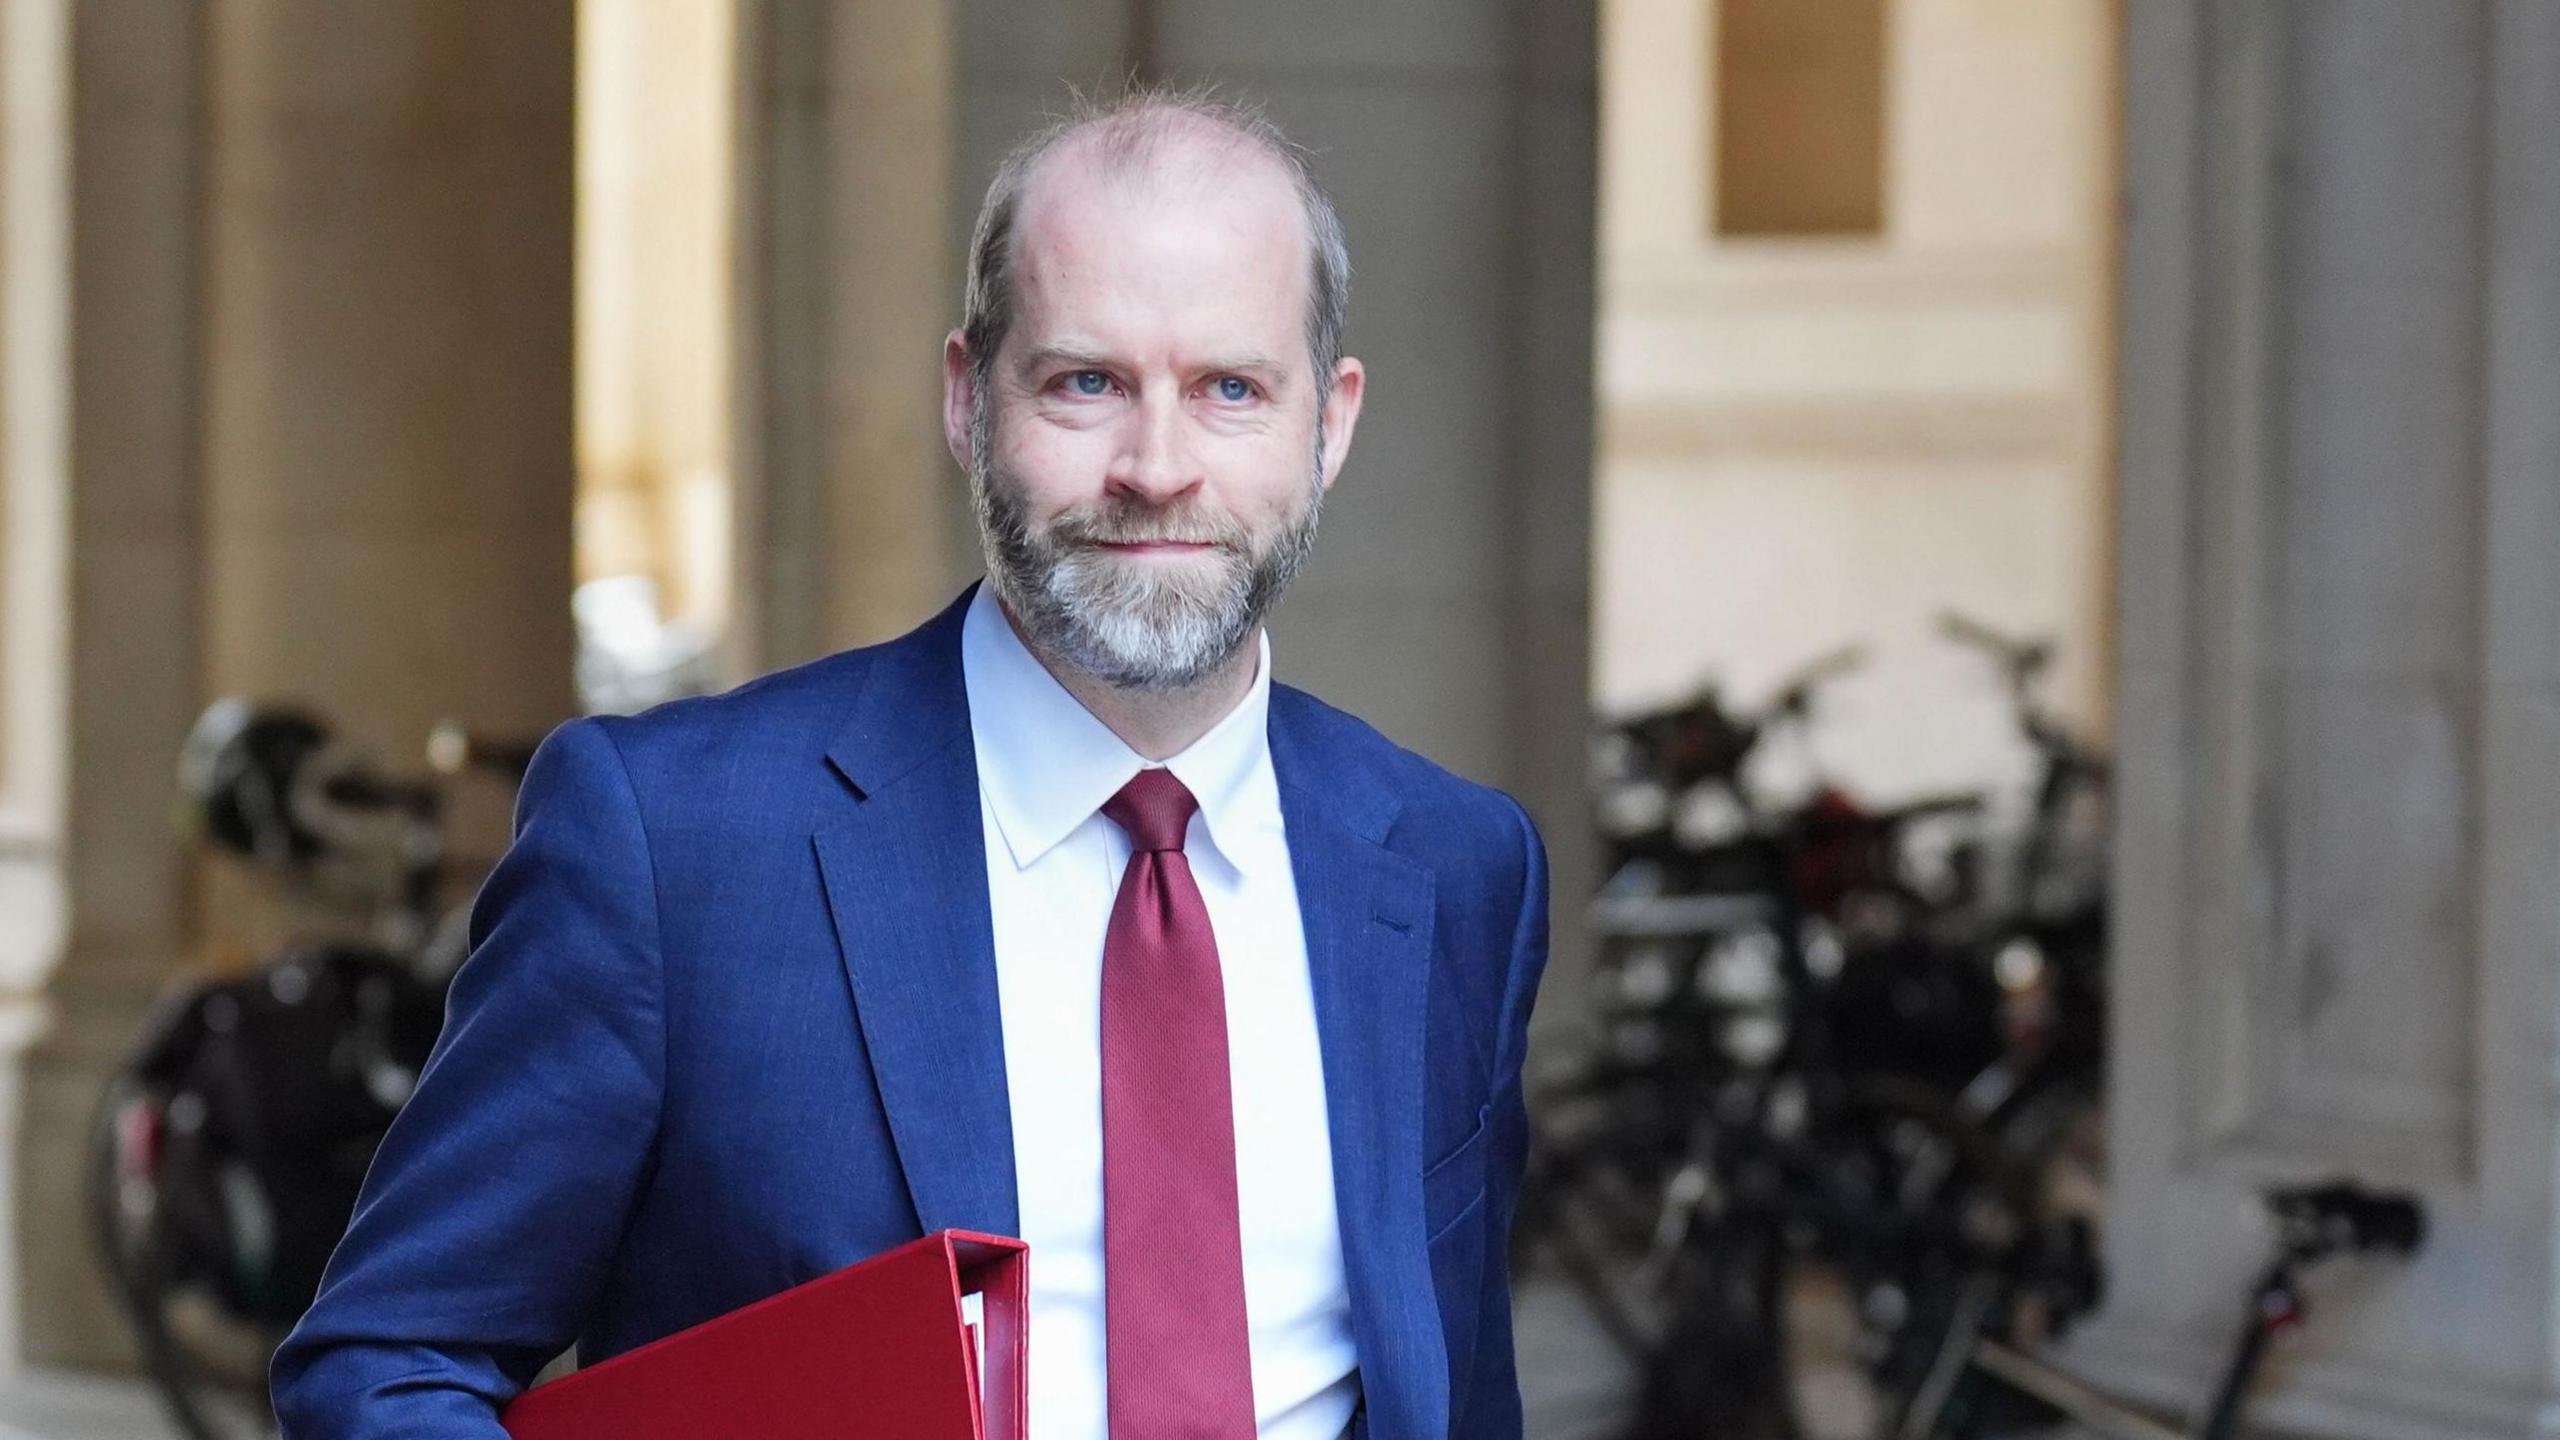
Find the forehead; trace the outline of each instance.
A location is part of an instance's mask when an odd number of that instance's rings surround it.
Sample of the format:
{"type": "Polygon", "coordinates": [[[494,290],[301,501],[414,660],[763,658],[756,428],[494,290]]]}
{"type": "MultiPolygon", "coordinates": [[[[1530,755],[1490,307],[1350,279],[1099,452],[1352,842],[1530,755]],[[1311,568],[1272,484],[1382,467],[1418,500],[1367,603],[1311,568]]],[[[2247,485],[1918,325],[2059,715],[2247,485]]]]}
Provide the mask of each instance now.
{"type": "Polygon", "coordinates": [[[1241,348],[1284,358],[1300,350],[1310,282],[1308,225],[1295,188],[1278,162],[1239,146],[1167,142],[1166,152],[1138,163],[1116,164],[1071,140],[1037,166],[1026,187],[1015,237],[1017,316],[1008,345],[1078,341],[1149,358],[1221,354],[1241,348]]]}

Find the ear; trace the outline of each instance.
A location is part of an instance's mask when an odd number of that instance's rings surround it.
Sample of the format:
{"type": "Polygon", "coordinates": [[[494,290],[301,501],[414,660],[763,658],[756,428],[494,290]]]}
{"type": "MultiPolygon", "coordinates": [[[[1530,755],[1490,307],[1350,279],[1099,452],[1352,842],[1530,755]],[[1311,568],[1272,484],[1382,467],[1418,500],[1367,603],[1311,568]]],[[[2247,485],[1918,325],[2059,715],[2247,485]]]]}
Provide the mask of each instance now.
{"type": "Polygon", "coordinates": [[[945,384],[943,419],[947,447],[964,475],[969,473],[973,462],[970,428],[976,385],[970,354],[962,330],[955,328],[947,335],[943,357],[943,376],[945,384]]]}
{"type": "Polygon", "coordinates": [[[1334,368],[1332,387],[1323,407],[1325,446],[1322,458],[1322,485],[1329,491],[1346,460],[1362,405],[1365,383],[1365,368],[1357,358],[1342,357],[1334,368]]]}

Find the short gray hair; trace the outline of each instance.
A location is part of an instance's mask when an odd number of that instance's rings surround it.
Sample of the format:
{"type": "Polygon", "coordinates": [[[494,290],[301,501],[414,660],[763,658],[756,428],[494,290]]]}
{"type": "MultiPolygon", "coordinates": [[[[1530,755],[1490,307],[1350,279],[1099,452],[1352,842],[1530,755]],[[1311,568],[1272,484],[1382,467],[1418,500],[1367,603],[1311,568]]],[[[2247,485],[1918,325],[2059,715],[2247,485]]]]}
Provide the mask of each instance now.
{"type": "Polygon", "coordinates": [[[1140,87],[1103,101],[1077,97],[1071,111],[1022,142],[998,167],[979,210],[969,249],[962,332],[981,405],[985,403],[994,358],[1014,322],[1016,301],[1012,250],[1021,200],[1036,165],[1064,140],[1095,132],[1108,164],[1131,167],[1145,160],[1185,119],[1225,131],[1243,146],[1277,161],[1287,171],[1304,212],[1311,248],[1309,308],[1305,328],[1319,406],[1330,393],[1335,366],[1342,357],[1351,277],[1346,241],[1334,205],[1315,180],[1306,155],[1258,107],[1221,98],[1208,88],[1140,87]]]}

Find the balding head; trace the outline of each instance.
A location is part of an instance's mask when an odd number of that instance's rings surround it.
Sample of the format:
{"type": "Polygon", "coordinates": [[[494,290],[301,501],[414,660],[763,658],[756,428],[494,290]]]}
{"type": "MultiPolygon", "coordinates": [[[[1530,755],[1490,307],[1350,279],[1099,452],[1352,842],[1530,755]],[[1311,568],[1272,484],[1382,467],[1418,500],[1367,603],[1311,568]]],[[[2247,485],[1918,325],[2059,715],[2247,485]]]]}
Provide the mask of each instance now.
{"type": "Polygon", "coordinates": [[[1305,338],[1321,406],[1342,353],[1351,272],[1340,221],[1297,148],[1260,112],[1197,91],[1140,90],[1104,104],[1087,103],[1024,142],[1000,166],[987,191],[972,234],[962,331],[982,396],[998,352],[1015,321],[1019,297],[1015,272],[1022,219],[1049,186],[1116,185],[1156,194],[1192,186],[1226,187],[1259,170],[1289,186],[1304,222],[1308,288],[1305,338]]]}

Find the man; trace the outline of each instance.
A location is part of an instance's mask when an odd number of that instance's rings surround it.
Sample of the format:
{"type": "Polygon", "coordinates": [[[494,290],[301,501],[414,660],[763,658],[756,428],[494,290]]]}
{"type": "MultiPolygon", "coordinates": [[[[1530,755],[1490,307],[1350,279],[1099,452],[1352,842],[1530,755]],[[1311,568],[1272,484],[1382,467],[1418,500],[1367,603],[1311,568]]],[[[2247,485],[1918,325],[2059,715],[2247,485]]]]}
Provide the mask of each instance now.
{"type": "Polygon", "coordinates": [[[1031,1245],[1031,1433],[1040,1440],[1518,1436],[1505,1243],[1526,1142],[1519,1078],[1527,1018],[1546,951],[1546,865],[1534,828],[1507,797],[1457,779],[1271,677],[1263,620],[1305,558],[1359,416],[1365,372],[1340,352],[1348,272],[1337,220],[1294,151],[1258,116],[1196,97],[1143,94],[1038,136],[998,173],[973,240],[965,324],[945,344],[946,434],[974,489],[990,580],[909,636],[635,718],[574,721],[549,739],[523,787],[516,842],[487,885],[437,1053],[383,1147],[316,1304],[276,1358],[275,1397],[288,1440],[496,1436],[495,1411],[572,1340],[590,1363],[947,1226],[1023,1235],[1031,1245]]]}

